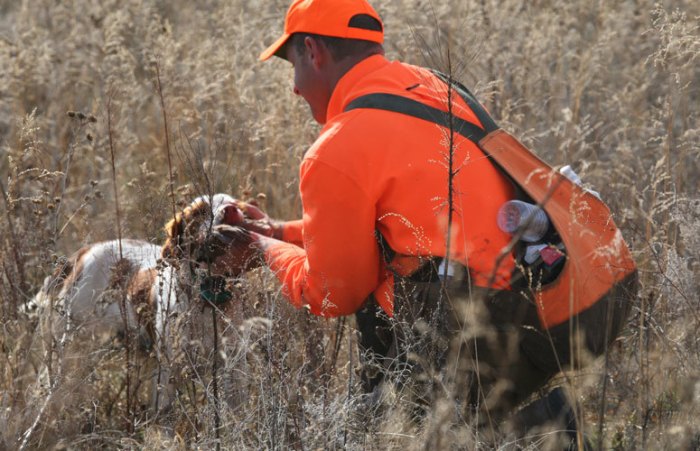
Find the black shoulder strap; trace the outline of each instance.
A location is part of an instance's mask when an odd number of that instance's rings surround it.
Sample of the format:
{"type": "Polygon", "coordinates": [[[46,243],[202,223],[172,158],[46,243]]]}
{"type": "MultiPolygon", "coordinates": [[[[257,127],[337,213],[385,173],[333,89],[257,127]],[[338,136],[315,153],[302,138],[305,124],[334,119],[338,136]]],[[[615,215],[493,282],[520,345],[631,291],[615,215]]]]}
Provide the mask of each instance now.
{"type": "Polygon", "coordinates": [[[430,71],[442,80],[445,84],[453,86],[465,102],[474,113],[482,124],[487,134],[500,128],[499,127],[485,109],[476,99],[469,89],[459,82],[453,79],[450,76],[435,70],[430,71]]]}
{"type": "Polygon", "coordinates": [[[490,116],[466,87],[437,71],[433,71],[437,77],[447,84],[450,84],[475,114],[484,127],[483,129],[476,125],[455,116],[450,117],[449,113],[445,112],[412,99],[398,95],[385,93],[374,93],[358,97],[349,103],[343,111],[348,111],[359,108],[384,110],[407,115],[431,122],[446,128],[452,125],[453,130],[476,144],[489,133],[499,128],[490,116]]]}
{"type": "MultiPolygon", "coordinates": [[[[517,199],[531,201],[529,197],[518,182],[512,178],[508,172],[497,163],[486,149],[479,145],[479,141],[488,134],[500,128],[468,89],[448,76],[436,71],[431,71],[446,84],[450,84],[472,110],[483,125],[483,129],[474,124],[457,117],[452,117],[453,130],[471,141],[481,149],[492,164],[511,182],[517,199]]],[[[378,109],[403,114],[425,120],[450,129],[450,114],[412,99],[398,95],[383,93],[373,93],[356,98],[347,105],[344,111],[348,111],[359,108],[378,109]]]]}
{"type": "MultiPolygon", "coordinates": [[[[398,113],[414,117],[431,122],[450,129],[450,118],[448,113],[409,98],[397,95],[385,93],[374,93],[358,97],[349,103],[343,111],[348,111],[359,108],[370,109],[379,109],[398,113]]],[[[486,132],[475,124],[466,121],[453,115],[452,120],[453,131],[476,143],[486,136],[486,132]]]]}

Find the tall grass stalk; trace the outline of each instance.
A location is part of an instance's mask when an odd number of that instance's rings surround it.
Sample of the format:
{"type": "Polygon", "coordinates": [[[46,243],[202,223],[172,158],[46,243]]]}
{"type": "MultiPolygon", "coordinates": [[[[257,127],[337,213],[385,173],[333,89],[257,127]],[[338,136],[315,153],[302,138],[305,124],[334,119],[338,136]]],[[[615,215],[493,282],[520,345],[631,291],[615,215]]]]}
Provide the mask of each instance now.
{"type": "MultiPolygon", "coordinates": [[[[119,288],[119,307],[124,329],[124,348],[126,360],[125,365],[126,407],[126,417],[128,425],[128,432],[133,434],[135,423],[134,410],[132,404],[132,329],[129,323],[129,316],[127,302],[127,276],[130,269],[126,265],[121,268],[117,268],[119,280],[117,284],[119,288]]],[[[116,148],[112,120],[112,106],[115,94],[111,88],[108,94],[106,107],[107,119],[107,128],[111,168],[112,181],[115,201],[114,205],[115,211],[116,227],[119,255],[119,264],[129,265],[124,258],[122,244],[121,216],[119,198],[119,188],[117,183],[116,166],[116,148]]]]}

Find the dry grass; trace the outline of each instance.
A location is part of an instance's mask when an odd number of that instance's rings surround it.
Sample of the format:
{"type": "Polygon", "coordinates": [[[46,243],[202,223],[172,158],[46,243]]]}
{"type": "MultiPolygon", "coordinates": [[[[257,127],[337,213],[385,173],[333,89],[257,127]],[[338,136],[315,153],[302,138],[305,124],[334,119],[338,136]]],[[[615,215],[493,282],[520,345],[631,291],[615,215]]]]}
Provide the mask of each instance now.
{"type": "MultiPolygon", "coordinates": [[[[472,431],[449,428],[449,422],[432,422],[423,431],[404,419],[400,395],[390,414],[363,419],[358,393],[352,324],[314,319],[288,306],[265,271],[243,280],[233,310],[244,317],[263,315],[273,320],[273,328],[240,329],[222,316],[221,405],[213,405],[208,377],[191,376],[178,405],[167,417],[151,418],[143,408],[126,411],[124,354],[119,347],[105,351],[83,384],[93,390],[88,402],[62,410],[41,410],[49,387],[38,384],[43,357],[33,344],[34,320],[22,309],[57,262],[83,244],[123,236],[163,242],[162,226],[174,210],[205,190],[265,195],[264,205],[273,217],[295,218],[301,210],[296,188],[298,162],[317,131],[302,100],[291,95],[291,70],[281,61],[259,64],[256,56],[279,32],[287,0],[183,1],[0,1],[0,239],[0,449],[31,448],[212,448],[218,436],[224,449],[418,449],[442,436],[441,446],[485,447],[472,431]],[[162,108],[154,74],[158,64],[174,162],[172,186],[169,180],[162,108]],[[117,224],[110,158],[110,133],[113,144],[121,221],[117,224]],[[240,352],[240,341],[255,343],[255,352],[240,352]],[[214,408],[222,420],[216,431],[214,408]]],[[[603,195],[634,251],[642,274],[642,290],[630,321],[605,370],[599,362],[574,378],[571,388],[581,403],[586,431],[613,449],[697,449],[700,445],[700,283],[700,170],[700,3],[688,0],[655,3],[638,0],[565,2],[470,0],[456,4],[397,0],[374,3],[386,19],[388,56],[440,68],[449,47],[455,75],[473,88],[498,120],[552,164],[578,164],[582,178],[603,195]],[[606,377],[607,396],[599,395],[606,377]]]]}

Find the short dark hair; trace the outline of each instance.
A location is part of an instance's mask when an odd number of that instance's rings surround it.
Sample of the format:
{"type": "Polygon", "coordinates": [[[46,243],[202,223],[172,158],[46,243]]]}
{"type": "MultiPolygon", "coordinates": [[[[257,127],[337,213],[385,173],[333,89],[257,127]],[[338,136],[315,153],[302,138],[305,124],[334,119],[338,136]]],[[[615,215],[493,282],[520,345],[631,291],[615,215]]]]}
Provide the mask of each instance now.
{"type": "Polygon", "coordinates": [[[369,53],[381,53],[383,49],[382,45],[378,43],[364,40],[333,37],[309,33],[295,33],[289,39],[287,46],[292,45],[298,54],[303,54],[305,50],[305,46],[304,41],[306,37],[311,37],[320,41],[327,47],[334,61],[339,61],[347,57],[369,53]]]}
{"type": "MultiPolygon", "coordinates": [[[[383,53],[383,47],[380,43],[365,40],[334,37],[309,33],[294,33],[289,39],[286,45],[281,48],[278,52],[278,56],[285,57],[284,53],[288,45],[292,45],[297,53],[302,54],[305,49],[304,41],[306,37],[312,37],[323,42],[328,49],[334,61],[339,61],[349,56],[377,53],[383,53]]],[[[359,14],[351,17],[348,27],[382,32],[383,28],[382,23],[372,16],[364,14],[359,14]]]]}

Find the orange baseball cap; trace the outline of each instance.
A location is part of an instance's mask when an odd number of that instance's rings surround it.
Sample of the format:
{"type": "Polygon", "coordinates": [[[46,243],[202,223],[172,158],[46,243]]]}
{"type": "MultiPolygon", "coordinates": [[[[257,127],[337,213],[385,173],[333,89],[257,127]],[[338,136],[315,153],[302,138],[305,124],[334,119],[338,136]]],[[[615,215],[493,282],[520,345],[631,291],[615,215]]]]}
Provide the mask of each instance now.
{"type": "Polygon", "coordinates": [[[266,49],[259,57],[260,61],[265,61],[279,52],[293,33],[309,33],[333,37],[366,40],[383,44],[383,25],[379,16],[372,6],[365,0],[294,0],[287,12],[285,20],[284,34],[273,44],[266,49]],[[363,16],[369,16],[377,20],[379,24],[379,28],[366,25],[366,21],[362,20],[363,16]]]}

